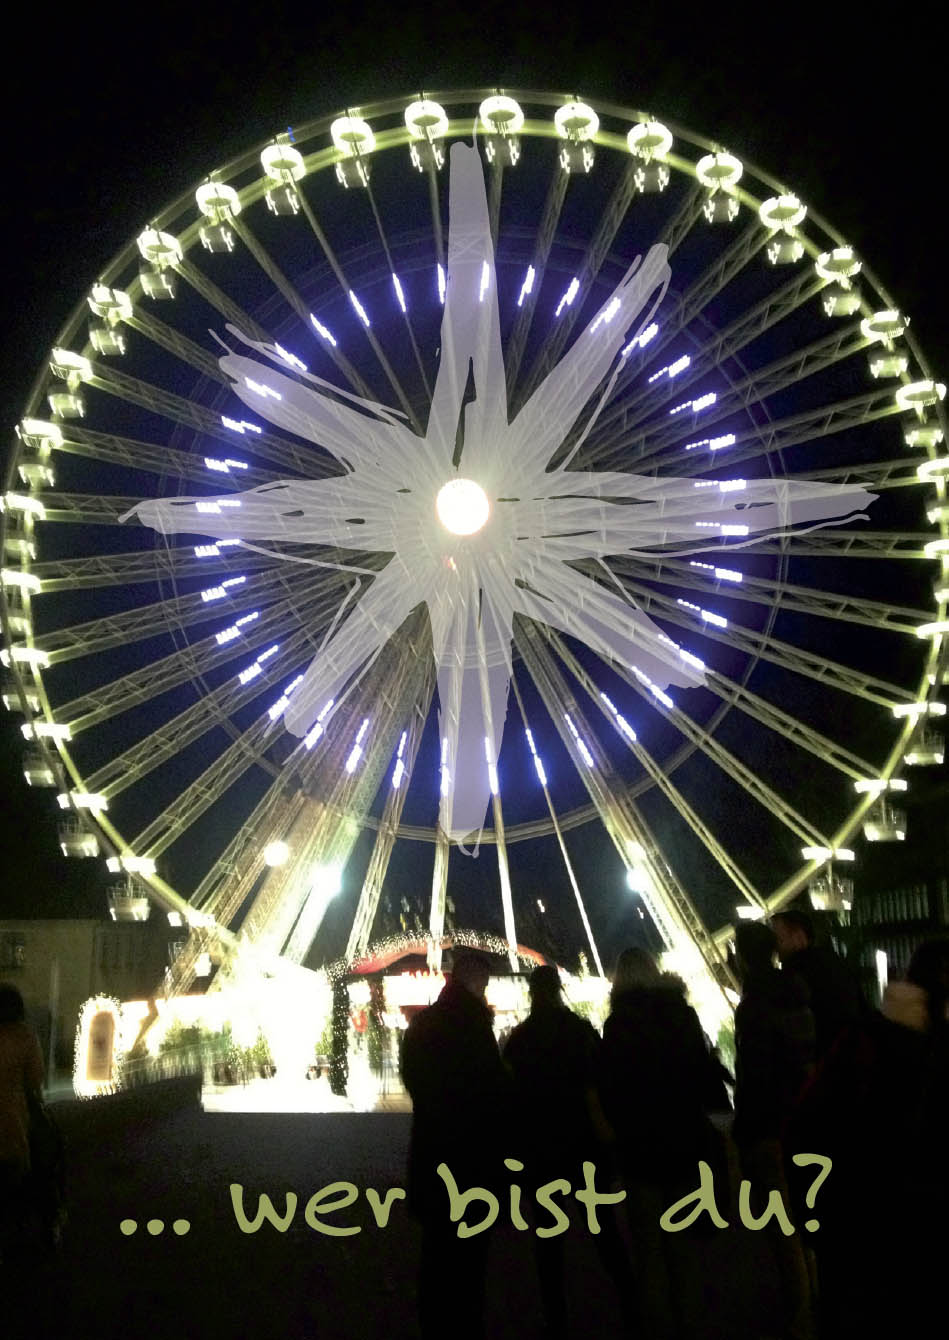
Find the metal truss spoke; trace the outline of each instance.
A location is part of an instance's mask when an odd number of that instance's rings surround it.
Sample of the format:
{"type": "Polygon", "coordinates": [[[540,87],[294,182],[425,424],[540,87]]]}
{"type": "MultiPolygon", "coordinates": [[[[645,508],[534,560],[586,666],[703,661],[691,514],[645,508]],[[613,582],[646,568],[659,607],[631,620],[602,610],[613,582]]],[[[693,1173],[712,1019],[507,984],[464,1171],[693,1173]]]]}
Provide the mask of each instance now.
{"type": "Polygon", "coordinates": [[[212,556],[198,558],[192,545],[171,547],[161,543],[150,549],[87,557],[50,560],[34,564],[31,571],[40,579],[42,592],[59,592],[107,586],[121,586],[167,579],[180,580],[217,573],[233,573],[236,566],[248,570],[271,566],[276,560],[271,556],[236,548],[227,548],[212,556]]]}
{"type": "MultiPolygon", "coordinates": [[[[34,638],[34,645],[48,653],[50,666],[79,658],[94,655],[118,646],[129,645],[171,631],[222,618],[222,611],[205,599],[200,591],[185,595],[179,595],[121,612],[102,616],[82,623],[57,629],[34,638]]],[[[242,589],[242,597],[255,600],[268,600],[275,593],[292,586],[305,590],[311,579],[288,579],[282,565],[275,564],[273,568],[251,575],[242,589]]]]}
{"type": "Polygon", "coordinates": [[[567,308],[552,327],[537,355],[530,373],[521,389],[522,400],[526,401],[537,386],[558,362],[603,263],[636,193],[636,162],[630,159],[600,218],[597,228],[588,245],[576,276],[579,284],[579,301],[567,308]]]}
{"type": "Polygon", "coordinates": [[[611,561],[611,567],[619,573],[679,587],[708,592],[718,592],[732,600],[745,601],[771,606],[778,602],[782,611],[815,615],[913,635],[919,623],[926,622],[930,615],[925,611],[908,607],[892,606],[862,598],[837,595],[812,588],[743,574],[741,582],[723,587],[713,574],[698,570],[687,561],[657,558],[654,562],[617,557],[611,561]]]}
{"type": "Polygon", "coordinates": [[[125,318],[125,323],[162,348],[210,379],[226,386],[230,384],[228,376],[220,369],[218,358],[148,311],[140,307],[130,316],[125,318]]]}
{"type": "Polygon", "coordinates": [[[816,655],[774,638],[743,628],[731,621],[726,632],[688,617],[677,603],[626,577],[622,585],[627,592],[635,596],[635,605],[646,612],[685,627],[702,636],[764,659],[772,663],[845,692],[879,704],[891,710],[896,703],[914,701],[916,695],[900,687],[851,669],[825,657],[816,655]]]}
{"type": "MultiPolygon", "coordinates": [[[[125,374],[113,367],[100,368],[97,364],[90,384],[123,400],[202,433],[212,436],[234,448],[234,433],[224,426],[220,415],[186,398],[125,374]]],[[[306,477],[324,477],[338,472],[328,460],[322,458],[311,448],[301,447],[266,430],[254,435],[252,448],[254,456],[271,461],[306,477]]],[[[247,444],[245,451],[251,447],[250,439],[243,439],[247,444]]]]}
{"type": "Polygon", "coordinates": [[[802,472],[786,476],[790,480],[808,480],[830,482],[845,485],[858,485],[877,490],[885,490],[910,486],[918,487],[920,482],[917,470],[928,458],[924,456],[899,458],[894,460],[836,467],[828,469],[802,472]]]}
{"type": "MultiPolygon", "coordinates": [[[[295,615],[299,610],[293,599],[284,599],[264,609],[257,620],[249,624],[245,635],[220,645],[214,634],[195,643],[184,653],[179,650],[159,660],[108,683],[62,705],[56,713],[75,735],[138,704],[149,701],[168,690],[240,657],[244,657],[270,640],[282,627],[284,620],[295,615]]],[[[236,613],[233,608],[222,612],[222,623],[236,613]]]]}
{"type": "MultiPolygon", "coordinates": [[[[631,739],[618,729],[620,737],[658,787],[699,839],[716,862],[728,875],[740,893],[751,903],[762,907],[764,900],[751,882],[680,791],[647,751],[637,740],[631,739]]],[[[548,641],[555,653],[582,686],[610,725],[616,727],[616,722],[605,703],[597,686],[557,634],[545,631],[548,641]]],[[[725,769],[744,786],[750,774],[741,771],[736,759],[736,770],[725,769]]],[[[731,757],[722,749],[720,757],[714,760],[722,767],[731,757]]],[[[760,795],[751,792],[763,804],[767,803],[760,795]]],[[[676,725],[685,730],[676,717],[672,717],[676,725]]]]}
{"type": "MultiPolygon", "coordinates": [[[[235,677],[204,696],[125,751],[112,759],[88,778],[88,786],[93,792],[103,794],[110,800],[144,779],[155,769],[176,756],[215,726],[226,726],[231,734],[235,733],[230,724],[231,717],[262,693],[262,681],[258,679],[244,683],[235,677]]],[[[306,631],[298,630],[281,645],[281,661],[296,669],[295,658],[305,653],[308,641],[306,631]]],[[[273,693],[279,697],[277,687],[272,685],[273,693]]],[[[284,678],[288,671],[284,670],[279,678],[284,678]]]]}
{"type": "Polygon", "coordinates": [[[187,259],[183,259],[174,267],[179,275],[210,305],[245,334],[260,342],[272,343],[272,336],[187,259]]]}
{"type": "Polygon", "coordinates": [[[100,524],[118,525],[120,517],[141,501],[140,496],[114,497],[92,494],[73,494],[48,492],[35,494],[45,509],[45,520],[49,522],[71,523],[83,525],[100,524]]]}
{"type": "MultiPolygon", "coordinates": [[[[351,300],[353,291],[315,214],[299,184],[298,195],[302,210],[333,271],[336,278],[347,299],[351,300]]],[[[410,401],[407,397],[378,340],[368,324],[363,330],[379,364],[416,432],[421,433],[421,426],[410,401]]],[[[377,400],[356,370],[352,368],[351,373],[360,394],[369,399],[377,400]]],[[[335,349],[331,349],[334,356],[339,352],[335,349]]]]}
{"type": "Polygon", "coordinates": [[[756,338],[816,296],[825,286],[826,281],[814,278],[809,272],[794,278],[754,307],[743,313],[723,330],[714,333],[690,356],[691,362],[683,374],[656,391],[646,386],[603,415],[595,433],[591,451],[596,452],[610,445],[605,439],[605,430],[618,422],[624,434],[635,428],[661,405],[676,397],[681,398],[682,390],[718,367],[720,363],[735,356],[756,338]]]}
{"type": "MultiPolygon", "coordinates": [[[[623,394],[705,307],[757,254],[767,242],[769,233],[756,221],[748,227],[682,295],[672,301],[671,309],[661,317],[659,334],[645,348],[629,356],[625,367],[618,377],[613,393],[614,415],[621,414],[619,402],[623,394]]],[[[607,427],[613,417],[608,408],[601,427],[607,427]]]]}
{"type": "MultiPolygon", "coordinates": [[[[213,478],[203,456],[79,427],[71,423],[63,427],[66,435],[57,450],[119,466],[160,476],[206,483],[213,478]]],[[[253,487],[279,479],[281,475],[249,465],[240,471],[240,483],[246,487],[253,487]]],[[[219,475],[214,482],[220,482],[219,475]]]]}
{"type": "MultiPolygon", "coordinates": [[[[396,268],[371,186],[369,182],[366,187],[367,195],[373,214],[379,238],[394,282],[396,275],[396,268]]],[[[416,338],[408,312],[402,311],[403,321],[410,340],[427,403],[431,400],[432,390],[424,367],[416,338]]]]}
{"type": "Polygon", "coordinates": [[[569,176],[557,163],[548,191],[540,224],[537,232],[531,264],[534,271],[534,282],[531,292],[524,296],[507,343],[505,354],[505,365],[509,402],[513,418],[525,402],[527,397],[519,393],[515,404],[514,392],[544,274],[569,182],[569,176]]]}
{"type": "MultiPolygon", "coordinates": [[[[797,350],[733,384],[720,395],[710,412],[702,415],[702,431],[739,411],[746,411],[777,393],[845,360],[868,347],[870,342],[857,328],[833,332],[803,349],[797,350]]],[[[599,458],[607,463],[619,454],[634,460],[637,468],[694,434],[696,422],[694,414],[687,426],[665,416],[655,423],[644,425],[638,433],[632,433],[616,442],[610,453],[599,458]]],[[[658,400],[659,406],[676,394],[674,388],[658,400]]],[[[733,461],[736,456],[730,452],[728,460],[733,461]]]]}
{"type": "MultiPolygon", "coordinates": [[[[754,554],[774,554],[787,552],[791,556],[842,558],[929,559],[924,547],[933,540],[933,532],[891,532],[835,528],[831,530],[761,540],[744,546],[745,551],[754,554]]],[[[710,552],[726,557],[729,551],[724,547],[710,552]]]]}

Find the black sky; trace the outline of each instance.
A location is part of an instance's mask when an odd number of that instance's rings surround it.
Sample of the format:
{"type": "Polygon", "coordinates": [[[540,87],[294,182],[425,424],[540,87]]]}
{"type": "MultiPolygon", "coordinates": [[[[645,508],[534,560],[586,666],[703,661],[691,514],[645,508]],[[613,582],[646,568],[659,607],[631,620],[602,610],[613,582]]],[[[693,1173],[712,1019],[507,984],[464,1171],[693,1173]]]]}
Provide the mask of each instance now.
{"type": "MultiPolygon", "coordinates": [[[[58,330],[115,252],[140,231],[159,208],[196,184],[209,169],[291,124],[381,97],[480,85],[547,88],[629,105],[716,138],[785,182],[850,240],[905,312],[938,374],[948,372],[944,197],[944,48],[923,7],[904,6],[895,25],[864,5],[683,6],[638,4],[607,20],[604,6],[523,7],[483,3],[465,7],[318,7],[272,3],[244,14],[235,7],[156,8],[147,24],[143,13],[82,7],[76,14],[41,20],[22,51],[8,54],[2,89],[7,162],[0,212],[5,316],[2,432],[8,444],[33,380],[58,330]]],[[[30,793],[21,782],[18,723],[0,718],[0,849],[5,854],[0,913],[100,913],[105,906],[95,862],[66,864],[58,858],[50,793],[30,793]]],[[[915,794],[931,798],[917,832],[945,831],[946,783],[931,777],[915,794]]]]}

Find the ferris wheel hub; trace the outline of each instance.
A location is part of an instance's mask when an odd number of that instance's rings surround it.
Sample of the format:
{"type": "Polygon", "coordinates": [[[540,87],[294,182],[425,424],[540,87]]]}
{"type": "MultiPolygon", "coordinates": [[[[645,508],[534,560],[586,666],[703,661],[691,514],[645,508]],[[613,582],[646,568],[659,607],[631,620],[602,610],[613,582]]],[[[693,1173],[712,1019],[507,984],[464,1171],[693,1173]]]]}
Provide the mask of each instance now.
{"type": "Polygon", "coordinates": [[[439,490],[436,500],[436,510],[440,523],[453,534],[465,536],[475,534],[483,528],[490,515],[490,503],[484,490],[477,482],[468,479],[456,478],[448,482],[439,490]]]}

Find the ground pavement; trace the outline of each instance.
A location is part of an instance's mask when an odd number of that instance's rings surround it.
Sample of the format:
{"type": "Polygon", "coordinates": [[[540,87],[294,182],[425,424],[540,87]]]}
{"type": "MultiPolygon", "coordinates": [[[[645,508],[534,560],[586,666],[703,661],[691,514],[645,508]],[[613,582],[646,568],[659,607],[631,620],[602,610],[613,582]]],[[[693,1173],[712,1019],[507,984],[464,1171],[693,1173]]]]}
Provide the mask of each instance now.
{"type": "MultiPolygon", "coordinates": [[[[86,1152],[70,1171],[70,1215],[59,1260],[33,1275],[7,1267],[0,1274],[3,1336],[151,1340],[251,1340],[323,1336],[338,1340],[408,1340],[416,1336],[414,1288],[419,1236],[401,1201],[393,1204],[387,1228],[376,1227],[364,1191],[403,1185],[410,1117],[404,1113],[211,1113],[192,1106],[113,1133],[86,1152]],[[305,1204],[318,1189],[337,1181],[352,1181],[360,1190],[358,1201],[325,1221],[363,1228],[352,1236],[324,1236],[306,1225],[305,1204]],[[243,1185],[245,1207],[252,1215],[263,1191],[283,1214],[288,1191],[298,1195],[298,1209],[286,1233],[266,1225],[247,1235],[237,1226],[229,1186],[243,1185]],[[154,1237],[145,1228],[148,1220],[162,1220],[164,1229],[154,1237]],[[119,1227],[126,1218],[139,1224],[129,1237],[119,1227]],[[173,1221],[188,1220],[189,1232],[176,1236],[173,1221]],[[25,1305],[26,1323],[17,1326],[17,1313],[25,1305]]],[[[765,1235],[738,1231],[712,1232],[697,1240],[675,1235],[684,1270],[680,1286],[690,1315],[689,1340],[764,1340],[776,1289],[765,1235]]],[[[488,1334],[491,1340],[522,1340],[540,1335],[540,1311],[528,1236],[508,1224],[495,1234],[490,1264],[488,1334]]],[[[585,1231],[569,1240],[567,1258],[571,1335],[609,1339],[620,1334],[612,1290],[585,1231]]]]}

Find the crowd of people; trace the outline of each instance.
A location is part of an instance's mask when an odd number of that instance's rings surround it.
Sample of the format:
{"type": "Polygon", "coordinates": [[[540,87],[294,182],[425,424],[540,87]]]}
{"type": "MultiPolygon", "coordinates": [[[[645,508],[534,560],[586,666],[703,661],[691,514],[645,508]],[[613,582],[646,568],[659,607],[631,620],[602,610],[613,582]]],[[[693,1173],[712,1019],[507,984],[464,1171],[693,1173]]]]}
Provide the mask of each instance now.
{"type": "MultiPolygon", "coordinates": [[[[663,974],[647,952],[632,948],[619,955],[602,1035],[565,1005],[556,968],[538,966],[530,978],[531,1012],[498,1049],[485,993],[491,969],[484,955],[461,949],[438,1001],[414,1018],[404,1036],[401,1071],[414,1108],[409,1163],[409,1203],[423,1230],[418,1295],[422,1336],[442,1335],[448,1317],[458,1337],[483,1337],[486,1275],[492,1230],[461,1237],[454,1224],[446,1167],[456,1187],[482,1187],[506,1206],[512,1181],[518,1184],[518,1213],[531,1232],[547,1336],[584,1333],[567,1308],[567,1234],[544,1231],[552,1219],[535,1194],[540,1187],[584,1184],[583,1164],[595,1164],[598,1187],[626,1192],[616,1212],[601,1212],[594,1244],[614,1286],[626,1333],[648,1340],[686,1340],[690,1325],[681,1312],[681,1262],[661,1221],[670,1206],[697,1189],[701,1164],[707,1168],[717,1205],[727,1214],[745,1193],[750,1214],[763,1219],[781,1295],[760,1340],[909,1334],[911,1318],[937,1315],[939,1250],[947,1234],[938,1220],[949,1192],[949,937],[926,941],[913,956],[904,981],[890,985],[878,1010],[869,1010],[845,963],[816,940],[809,915],[789,909],[770,921],[744,923],[735,930],[735,968],[742,988],[735,1015],[735,1074],[729,1074],[703,1030],[680,979],[663,974]],[[794,1163],[794,1154],[819,1154],[833,1161],[814,1211],[815,1165],[794,1163]],[[776,1191],[787,1214],[766,1216],[776,1191]]],[[[698,1217],[690,1233],[715,1231],[709,1216],[698,1217]]]]}

